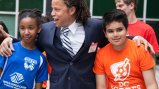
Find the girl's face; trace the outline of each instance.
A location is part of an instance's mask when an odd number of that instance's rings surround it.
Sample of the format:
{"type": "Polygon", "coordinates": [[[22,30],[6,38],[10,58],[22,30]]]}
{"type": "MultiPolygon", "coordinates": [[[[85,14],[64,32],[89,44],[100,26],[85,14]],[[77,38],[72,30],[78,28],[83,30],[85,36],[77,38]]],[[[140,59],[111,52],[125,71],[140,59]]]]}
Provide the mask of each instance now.
{"type": "Polygon", "coordinates": [[[21,19],[19,23],[20,34],[22,38],[22,43],[25,44],[30,44],[35,43],[35,40],[37,36],[37,34],[40,30],[40,26],[39,26],[34,18],[27,17],[22,19],[21,19]]]}
{"type": "Polygon", "coordinates": [[[118,22],[114,21],[112,22],[106,26],[106,31],[105,35],[109,41],[113,46],[113,48],[117,49],[115,50],[120,50],[125,47],[126,40],[127,38],[126,39],[127,31],[127,30],[122,23],[123,22],[118,22]]]}

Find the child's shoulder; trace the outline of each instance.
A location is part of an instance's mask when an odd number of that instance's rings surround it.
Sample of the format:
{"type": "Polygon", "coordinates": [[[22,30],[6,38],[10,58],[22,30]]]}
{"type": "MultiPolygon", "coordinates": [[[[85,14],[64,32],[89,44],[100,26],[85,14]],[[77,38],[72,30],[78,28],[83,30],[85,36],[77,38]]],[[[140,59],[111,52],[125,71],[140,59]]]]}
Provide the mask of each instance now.
{"type": "Polygon", "coordinates": [[[97,53],[98,54],[105,54],[106,53],[107,55],[107,51],[108,53],[111,46],[110,42],[109,44],[108,44],[102,48],[99,49],[97,53]]]}
{"type": "Polygon", "coordinates": [[[130,48],[135,51],[144,51],[145,50],[144,47],[145,47],[144,44],[140,44],[138,47],[137,43],[136,43],[132,40],[127,41],[129,42],[129,46],[128,44],[129,48],[130,48]]]}
{"type": "Polygon", "coordinates": [[[38,55],[43,59],[45,60],[47,58],[43,55],[45,54],[42,54],[42,53],[37,47],[36,50],[37,55],[38,55]]]}
{"type": "Polygon", "coordinates": [[[21,46],[20,42],[17,42],[13,43],[13,45],[14,49],[19,46],[21,46]]]}
{"type": "Polygon", "coordinates": [[[13,45],[19,45],[21,43],[19,42],[14,42],[13,45]]]}

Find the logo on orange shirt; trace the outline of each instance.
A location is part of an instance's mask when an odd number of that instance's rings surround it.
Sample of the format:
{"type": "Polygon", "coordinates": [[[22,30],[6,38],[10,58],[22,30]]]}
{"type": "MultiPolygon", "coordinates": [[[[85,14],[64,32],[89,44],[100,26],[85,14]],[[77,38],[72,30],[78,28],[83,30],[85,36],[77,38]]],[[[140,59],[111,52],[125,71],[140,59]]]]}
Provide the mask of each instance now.
{"type": "Polygon", "coordinates": [[[118,62],[114,64],[112,64],[110,68],[111,68],[111,71],[114,77],[114,81],[122,81],[127,80],[125,79],[129,76],[130,72],[130,66],[129,59],[127,58],[124,59],[126,60],[119,62],[118,62]]]}

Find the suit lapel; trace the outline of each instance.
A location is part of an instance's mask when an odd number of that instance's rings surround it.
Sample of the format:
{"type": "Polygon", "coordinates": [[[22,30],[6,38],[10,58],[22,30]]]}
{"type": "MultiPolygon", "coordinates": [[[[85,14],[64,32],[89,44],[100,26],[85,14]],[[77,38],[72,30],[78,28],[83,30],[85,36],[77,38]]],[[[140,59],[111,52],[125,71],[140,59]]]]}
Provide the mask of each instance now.
{"type": "Polygon", "coordinates": [[[48,31],[47,33],[49,34],[47,35],[51,37],[47,38],[47,42],[49,42],[49,44],[53,45],[53,40],[55,36],[55,34],[56,28],[51,27],[48,31]]]}
{"type": "Polygon", "coordinates": [[[91,42],[90,38],[91,39],[90,35],[92,33],[90,31],[92,30],[90,26],[89,25],[85,25],[84,27],[85,33],[85,39],[83,45],[84,47],[90,43],[91,42]]]}

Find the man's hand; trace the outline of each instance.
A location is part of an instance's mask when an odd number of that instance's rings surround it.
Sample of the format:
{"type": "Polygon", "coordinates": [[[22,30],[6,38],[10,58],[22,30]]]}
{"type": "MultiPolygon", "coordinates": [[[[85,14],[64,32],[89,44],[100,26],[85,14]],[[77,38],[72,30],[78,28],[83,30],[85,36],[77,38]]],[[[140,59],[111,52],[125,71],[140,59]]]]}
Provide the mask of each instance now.
{"type": "Polygon", "coordinates": [[[155,52],[152,46],[147,40],[140,36],[136,36],[132,39],[136,42],[136,44],[139,46],[141,43],[145,45],[145,50],[147,51],[150,47],[150,53],[151,51],[154,55],[155,53],[155,52]]]}
{"type": "Polygon", "coordinates": [[[7,39],[6,37],[2,43],[1,42],[0,49],[0,55],[8,57],[12,54],[12,50],[13,52],[14,50],[12,42],[12,38],[11,37],[7,37],[7,39]]]}

